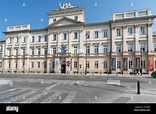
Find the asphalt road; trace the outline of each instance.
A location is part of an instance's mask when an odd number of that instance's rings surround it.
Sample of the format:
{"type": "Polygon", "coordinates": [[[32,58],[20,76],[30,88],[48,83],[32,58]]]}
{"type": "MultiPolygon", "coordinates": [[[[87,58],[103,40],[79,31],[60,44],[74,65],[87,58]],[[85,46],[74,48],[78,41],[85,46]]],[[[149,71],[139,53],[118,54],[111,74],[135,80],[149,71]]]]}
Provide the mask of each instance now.
{"type": "Polygon", "coordinates": [[[141,89],[150,89],[154,87],[156,83],[155,84],[156,80],[150,77],[151,76],[138,77],[115,76],[88,76],[64,75],[54,75],[32,74],[0,74],[0,80],[13,82],[11,83],[13,84],[0,84],[0,103],[104,103],[129,102],[127,101],[131,99],[129,98],[122,98],[121,96],[126,93],[127,93],[132,90],[136,90],[136,87],[137,81],[140,81],[141,87],[141,89]],[[109,85],[108,86],[107,81],[111,79],[112,80],[120,80],[121,85],[109,85]]]}

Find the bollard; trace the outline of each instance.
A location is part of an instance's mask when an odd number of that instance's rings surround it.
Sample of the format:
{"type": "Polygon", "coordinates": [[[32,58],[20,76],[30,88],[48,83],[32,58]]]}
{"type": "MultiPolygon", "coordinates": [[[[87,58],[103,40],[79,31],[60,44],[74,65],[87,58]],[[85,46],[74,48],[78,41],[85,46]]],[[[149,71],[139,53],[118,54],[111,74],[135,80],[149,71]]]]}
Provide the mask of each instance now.
{"type": "Polygon", "coordinates": [[[138,80],[137,85],[137,94],[140,94],[140,82],[138,80]]]}

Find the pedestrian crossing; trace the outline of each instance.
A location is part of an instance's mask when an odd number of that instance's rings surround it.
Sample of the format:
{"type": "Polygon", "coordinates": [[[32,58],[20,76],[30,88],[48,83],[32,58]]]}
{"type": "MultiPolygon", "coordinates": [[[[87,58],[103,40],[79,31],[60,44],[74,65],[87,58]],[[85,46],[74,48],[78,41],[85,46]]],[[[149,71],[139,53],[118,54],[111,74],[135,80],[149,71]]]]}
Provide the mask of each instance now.
{"type": "Polygon", "coordinates": [[[38,89],[24,88],[13,88],[13,89],[11,88],[7,90],[1,91],[0,92],[0,103],[67,103],[65,102],[63,101],[68,101],[72,102],[72,101],[76,95],[77,93],[78,92],[68,91],[62,91],[56,90],[58,91],[53,91],[51,90],[52,86],[47,89],[42,90],[38,89]],[[73,97],[73,93],[75,93],[74,95],[73,97]],[[71,100],[70,98],[71,96],[71,100]]]}

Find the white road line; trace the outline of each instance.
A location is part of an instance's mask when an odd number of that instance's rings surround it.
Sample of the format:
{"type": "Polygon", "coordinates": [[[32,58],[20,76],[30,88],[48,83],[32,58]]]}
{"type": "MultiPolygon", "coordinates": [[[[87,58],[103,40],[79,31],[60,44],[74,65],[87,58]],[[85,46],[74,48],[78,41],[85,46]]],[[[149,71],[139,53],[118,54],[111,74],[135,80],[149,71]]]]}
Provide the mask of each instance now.
{"type": "Polygon", "coordinates": [[[46,88],[46,90],[49,90],[53,88],[58,85],[60,85],[60,83],[55,83],[57,84],[54,84],[46,88]]]}
{"type": "MultiPolygon", "coordinates": [[[[34,90],[29,92],[28,92],[24,94],[14,97],[10,98],[9,101],[10,102],[16,101],[17,100],[21,98],[23,99],[23,97],[26,97],[36,92],[38,90],[34,90]]],[[[8,101],[8,100],[7,99],[7,101],[8,101]]],[[[5,102],[5,101],[4,100],[4,102],[5,102]]]]}
{"type": "Polygon", "coordinates": [[[41,102],[42,103],[52,103],[57,97],[61,95],[61,93],[59,92],[57,92],[53,94],[41,102]]]}
{"type": "Polygon", "coordinates": [[[11,89],[0,92],[0,94],[3,93],[5,93],[11,91],[17,90],[19,88],[14,88],[12,89],[11,89]]]}
{"type": "Polygon", "coordinates": [[[25,89],[20,89],[22,90],[16,90],[18,91],[11,92],[3,97],[0,97],[0,99],[4,99],[4,98],[12,96],[16,94],[18,93],[16,92],[20,93],[26,91],[25,89]]]}
{"type": "Polygon", "coordinates": [[[74,99],[77,94],[77,92],[75,91],[70,92],[63,100],[62,103],[71,103],[73,99],[74,99]]]}

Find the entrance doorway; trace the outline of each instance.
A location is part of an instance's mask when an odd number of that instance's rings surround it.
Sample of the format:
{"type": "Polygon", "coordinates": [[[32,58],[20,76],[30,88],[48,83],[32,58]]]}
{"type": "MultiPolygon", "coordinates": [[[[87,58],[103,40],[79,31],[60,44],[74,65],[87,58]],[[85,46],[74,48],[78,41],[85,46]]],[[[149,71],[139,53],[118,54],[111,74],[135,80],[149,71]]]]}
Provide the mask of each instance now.
{"type": "Polygon", "coordinates": [[[66,64],[64,60],[61,64],[61,73],[66,73],[66,64]]]}

